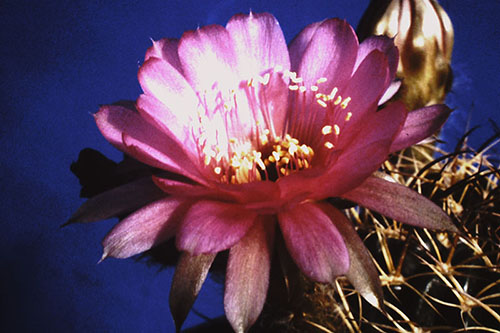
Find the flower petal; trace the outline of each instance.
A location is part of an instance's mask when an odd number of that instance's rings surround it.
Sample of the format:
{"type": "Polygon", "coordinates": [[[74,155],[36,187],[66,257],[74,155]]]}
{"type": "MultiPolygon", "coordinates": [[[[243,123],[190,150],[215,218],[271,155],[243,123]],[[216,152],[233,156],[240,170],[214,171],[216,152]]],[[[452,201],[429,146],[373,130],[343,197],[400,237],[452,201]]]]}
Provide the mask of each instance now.
{"type": "Polygon", "coordinates": [[[70,218],[67,223],[80,222],[92,222],[102,220],[121,215],[131,212],[151,202],[166,196],[167,195],[155,185],[150,177],[146,177],[135,181],[112,189],[95,196],[86,201],[70,218]]]}
{"type": "Polygon", "coordinates": [[[385,36],[371,36],[364,40],[359,46],[356,62],[354,67],[354,71],[356,70],[365,57],[369,54],[374,50],[378,50],[382,52],[386,55],[388,61],[389,69],[389,77],[391,81],[394,79],[397,70],[399,58],[399,53],[397,48],[394,43],[393,39],[389,38],[385,36]]]}
{"type": "Polygon", "coordinates": [[[318,79],[324,77],[329,80],[324,83],[327,95],[335,85],[340,89],[344,82],[348,80],[351,75],[358,49],[358,42],[354,31],[348,23],[342,20],[336,19],[330,19],[322,22],[315,30],[303,54],[300,65],[298,69],[298,76],[304,79],[304,84],[308,87],[315,84],[318,79]]]}
{"type": "Polygon", "coordinates": [[[383,142],[387,149],[389,148],[396,137],[403,127],[408,114],[406,108],[402,102],[398,101],[388,105],[383,109],[376,111],[375,105],[367,112],[359,124],[355,127],[351,127],[351,124],[342,131],[341,129],[339,140],[337,145],[342,151],[339,158],[339,162],[343,160],[342,155],[354,152],[374,142],[383,142]]]}
{"type": "Polygon", "coordinates": [[[248,15],[241,14],[233,16],[225,27],[233,39],[235,52],[238,58],[238,67],[241,77],[248,78],[260,75],[265,71],[274,68],[279,65],[285,70],[289,70],[290,66],[289,54],[284,36],[277,20],[271,14],[265,13],[257,14],[251,13],[248,15]]]}
{"type": "Polygon", "coordinates": [[[346,276],[358,292],[371,304],[379,309],[383,309],[383,293],[378,273],[369,252],[354,229],[350,221],[336,208],[328,204],[323,204],[322,209],[331,219],[339,231],[342,235],[349,253],[350,263],[349,269],[346,276]]]}
{"type": "Polygon", "coordinates": [[[451,111],[446,105],[433,105],[412,111],[409,113],[407,118],[401,131],[399,132],[390,148],[391,152],[394,152],[406,148],[423,140],[439,130],[447,119],[451,111]]]}
{"type": "Polygon", "coordinates": [[[167,62],[175,68],[180,73],[182,73],[182,67],[178,55],[178,39],[172,38],[164,38],[157,41],[153,40],[153,44],[146,52],[145,57],[145,61],[152,57],[162,59],[167,62]]]}
{"type": "Polygon", "coordinates": [[[181,224],[176,240],[178,249],[197,255],[203,253],[215,253],[230,248],[240,240],[254,223],[257,216],[254,212],[243,209],[241,205],[205,200],[195,203],[189,210],[181,224]]]}
{"type": "Polygon", "coordinates": [[[401,86],[402,81],[397,80],[392,82],[379,100],[378,103],[379,106],[390,100],[399,90],[399,89],[401,86]]]}
{"type": "Polygon", "coordinates": [[[419,227],[434,229],[446,230],[458,233],[458,229],[454,226],[449,217],[443,210],[427,198],[412,190],[400,184],[394,183],[375,177],[369,177],[364,183],[353,190],[343,194],[342,197],[355,202],[362,206],[404,223],[419,227]]]}
{"type": "Polygon", "coordinates": [[[291,65],[291,71],[297,72],[299,68],[302,58],[310,42],[316,31],[322,22],[317,22],[310,24],[303,29],[292,41],[289,46],[289,50],[291,65]]]}
{"type": "Polygon", "coordinates": [[[155,245],[171,237],[175,234],[179,220],[177,215],[172,215],[182,202],[178,199],[173,197],[168,197],[163,199],[156,201],[138,210],[117,224],[107,235],[103,241],[103,259],[110,256],[117,258],[127,258],[134,255],[148,250],[155,245]]]}
{"type": "Polygon", "coordinates": [[[356,57],[358,46],[358,42],[352,27],[344,21],[337,19],[331,19],[322,22],[316,29],[303,54],[297,73],[303,81],[302,85],[307,89],[303,92],[291,94],[292,113],[288,118],[293,119],[288,126],[293,129],[290,134],[302,142],[314,142],[320,134],[321,128],[325,125],[324,121],[327,112],[332,112],[317,103],[316,94],[321,93],[328,96],[335,87],[343,94],[345,86],[349,82],[356,57]],[[323,83],[318,83],[320,79],[327,79],[323,83]],[[319,89],[309,89],[314,86],[319,89]]]}
{"type": "Polygon", "coordinates": [[[288,84],[281,75],[273,71],[277,68],[282,67],[279,72],[288,71],[290,67],[290,61],[285,39],[278,22],[271,14],[266,13],[258,14],[250,13],[250,15],[239,14],[232,17],[226,27],[234,42],[234,46],[238,59],[238,66],[239,76],[243,79],[257,79],[265,73],[271,76],[265,84],[248,87],[246,81],[243,87],[248,94],[246,98],[242,95],[238,100],[238,109],[239,117],[244,119],[242,113],[242,103],[250,102],[248,109],[260,109],[264,117],[259,114],[254,115],[255,121],[267,125],[272,134],[281,135],[286,117],[288,92],[288,84]],[[254,92],[257,98],[253,98],[254,92]]]}
{"type": "Polygon", "coordinates": [[[256,321],[262,310],[267,294],[273,245],[275,224],[272,216],[260,216],[254,225],[248,232],[230,251],[226,275],[224,301],[224,305],[226,316],[231,325],[236,332],[246,332],[251,325],[256,321]]]}
{"type": "MultiPolygon", "coordinates": [[[[173,116],[177,119],[179,124],[189,124],[193,119],[197,119],[197,115],[199,100],[195,92],[180,72],[168,62],[151,56],[140,68],[138,74],[138,78],[141,86],[146,95],[154,97],[165,105],[173,116]]],[[[152,109],[150,113],[155,111],[157,109],[152,109]]]]}
{"type": "MultiPolygon", "coordinates": [[[[122,139],[127,153],[139,161],[157,168],[178,173],[201,183],[205,181],[198,171],[196,167],[175,142],[171,140],[168,136],[160,137],[152,135],[145,138],[137,138],[124,133],[122,139]]],[[[142,133],[146,135],[147,133],[142,133]]]]}
{"type": "Polygon", "coordinates": [[[147,122],[135,111],[119,106],[109,105],[105,105],[94,115],[98,128],[107,140],[117,148],[129,154],[135,158],[149,165],[182,174],[199,180],[198,171],[189,158],[184,152],[180,146],[167,135],[156,128],[147,122]]]}
{"type": "Polygon", "coordinates": [[[347,127],[359,128],[359,122],[366,123],[365,114],[378,105],[378,102],[386,90],[389,84],[387,59],[384,53],[374,50],[368,55],[363,60],[356,71],[353,75],[344,91],[343,98],[351,98],[347,107],[338,113],[337,123],[344,132],[347,127]],[[346,120],[347,112],[351,112],[350,120],[346,120]]]}
{"type": "Polygon", "coordinates": [[[359,125],[357,129],[357,134],[351,133],[346,137],[341,134],[339,145],[341,150],[338,157],[325,175],[317,181],[318,190],[314,191],[317,198],[322,198],[332,196],[338,196],[347,191],[359,185],[368,177],[379,168],[382,163],[387,159],[389,153],[389,149],[395,136],[401,128],[406,117],[406,110],[404,106],[401,102],[396,102],[389,105],[385,108],[376,112],[369,113],[359,125]]]}
{"type": "Polygon", "coordinates": [[[178,50],[180,59],[184,70],[185,76],[195,90],[199,92],[210,91],[214,88],[214,84],[218,84],[220,89],[231,88],[237,87],[237,75],[234,71],[237,66],[237,58],[233,46],[233,41],[227,30],[223,27],[218,25],[210,25],[198,29],[194,31],[188,31],[184,33],[180,41],[178,50]]]}
{"type": "Polygon", "coordinates": [[[167,135],[173,140],[177,142],[187,153],[190,156],[197,154],[196,144],[193,138],[190,127],[192,119],[187,118],[186,116],[190,112],[181,111],[179,106],[174,106],[174,109],[168,107],[154,97],[143,94],[139,96],[137,103],[137,108],[142,117],[154,126],[167,135]]]}
{"type": "Polygon", "coordinates": [[[183,252],[180,257],[177,264],[171,286],[169,300],[170,309],[176,326],[176,330],[180,333],[180,329],[186,318],[206,278],[216,254],[202,254],[197,256],[193,256],[188,253],[183,252]]]}
{"type": "Polygon", "coordinates": [[[206,196],[213,193],[214,191],[204,186],[197,184],[193,184],[181,181],[153,176],[153,180],[156,186],[157,186],[166,193],[178,196],[184,196],[201,197],[206,196]]]}
{"type": "Polygon", "coordinates": [[[347,272],[349,267],[349,260],[348,251],[341,235],[330,219],[321,209],[317,204],[309,203],[297,205],[290,209],[283,210],[278,216],[279,223],[284,237],[286,245],[293,259],[304,274],[314,280],[320,282],[332,282],[334,278],[347,272]]]}

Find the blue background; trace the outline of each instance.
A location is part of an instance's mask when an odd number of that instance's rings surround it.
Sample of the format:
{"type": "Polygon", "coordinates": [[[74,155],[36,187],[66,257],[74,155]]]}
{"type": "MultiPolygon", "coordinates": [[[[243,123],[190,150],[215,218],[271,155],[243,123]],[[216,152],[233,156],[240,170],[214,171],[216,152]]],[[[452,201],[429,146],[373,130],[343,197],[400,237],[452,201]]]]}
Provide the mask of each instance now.
{"type": "MultiPolygon", "coordinates": [[[[235,12],[268,11],[278,17],[288,42],[308,23],[334,16],[344,18],[356,26],[369,0],[287,1],[285,5],[267,1],[42,1],[3,0],[0,6],[0,96],[1,100],[0,143],[1,214],[0,245],[0,330],[9,331],[135,332],[172,331],[174,327],[168,308],[168,295],[173,269],[162,270],[133,260],[109,260],[97,265],[101,252],[100,240],[115,222],[111,221],[58,228],[84,200],[78,198],[80,187],[77,179],[68,169],[82,148],[92,147],[117,160],[121,157],[100,135],[91,116],[100,105],[123,99],[135,99],[141,92],[135,75],[152,38],[180,37],[183,31],[213,23],[225,24],[235,12]]],[[[471,125],[482,125],[481,130],[472,136],[472,145],[476,147],[494,132],[488,122],[488,117],[500,122],[499,28],[500,0],[440,0],[454,23],[456,38],[453,60],[455,80],[448,104],[456,109],[444,132],[446,141],[455,142],[464,132],[469,119],[471,125]]],[[[211,317],[222,315],[222,285],[208,280],[194,308],[201,314],[211,317]]],[[[185,328],[203,322],[199,315],[191,313],[185,328]]]]}

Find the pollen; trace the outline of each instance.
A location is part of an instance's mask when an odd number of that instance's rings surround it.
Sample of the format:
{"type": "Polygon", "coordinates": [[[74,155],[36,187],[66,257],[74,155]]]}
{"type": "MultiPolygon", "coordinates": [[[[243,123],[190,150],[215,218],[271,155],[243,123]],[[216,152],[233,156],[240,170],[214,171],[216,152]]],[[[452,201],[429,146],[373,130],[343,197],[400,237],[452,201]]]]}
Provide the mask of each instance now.
{"type": "Polygon", "coordinates": [[[351,97],[348,97],[344,99],[341,104],[341,106],[344,110],[346,108],[351,100],[351,97]]]}
{"type": "Polygon", "coordinates": [[[331,125],[327,125],[322,128],[322,133],[323,135],[327,135],[331,133],[332,133],[332,127],[331,125]]]}
{"type": "Polygon", "coordinates": [[[340,134],[340,127],[336,124],[334,124],[334,131],[337,136],[340,134]]]}
{"type": "Polygon", "coordinates": [[[339,95],[336,100],[335,99],[334,105],[339,105],[342,101],[342,97],[339,95]]]}
{"type": "Polygon", "coordinates": [[[327,104],[322,100],[321,99],[317,99],[316,101],[318,104],[324,108],[327,108],[327,104]]]}

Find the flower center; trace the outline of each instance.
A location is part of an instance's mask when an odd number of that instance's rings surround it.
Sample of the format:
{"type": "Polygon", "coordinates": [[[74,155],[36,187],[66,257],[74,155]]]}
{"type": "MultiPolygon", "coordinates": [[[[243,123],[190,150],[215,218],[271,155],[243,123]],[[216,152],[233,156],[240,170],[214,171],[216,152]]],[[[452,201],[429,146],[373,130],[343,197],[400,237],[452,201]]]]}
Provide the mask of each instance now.
{"type": "Polygon", "coordinates": [[[220,90],[218,86],[214,85],[213,91],[207,92],[200,99],[203,103],[195,136],[198,143],[200,158],[206,169],[217,180],[224,183],[239,184],[257,181],[275,181],[294,172],[312,167],[314,157],[319,153],[321,163],[329,163],[336,147],[341,128],[352,116],[351,112],[344,112],[350,101],[351,97],[343,98],[338,94],[338,88],[329,89],[328,93],[320,92],[326,90],[322,85],[328,80],[322,77],[312,85],[306,86],[301,78],[297,78],[297,73],[275,69],[240,84],[238,89],[220,90]],[[216,103],[207,103],[211,100],[216,103]]]}
{"type": "Polygon", "coordinates": [[[235,151],[227,162],[222,159],[213,169],[214,173],[220,176],[220,181],[236,184],[246,183],[259,180],[267,180],[274,181],[295,171],[305,169],[310,167],[314,152],[312,148],[304,144],[300,145],[298,140],[293,138],[287,134],[284,138],[276,137],[271,140],[266,139],[261,141],[260,150],[254,149],[235,151]]]}

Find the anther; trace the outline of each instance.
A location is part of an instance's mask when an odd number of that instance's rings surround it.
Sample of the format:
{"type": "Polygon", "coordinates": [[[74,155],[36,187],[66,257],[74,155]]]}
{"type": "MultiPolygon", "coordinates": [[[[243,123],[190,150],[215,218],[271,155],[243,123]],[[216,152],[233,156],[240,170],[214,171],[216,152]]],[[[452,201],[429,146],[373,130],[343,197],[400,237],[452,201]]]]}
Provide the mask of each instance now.
{"type": "Polygon", "coordinates": [[[331,142],[327,141],[324,143],[324,145],[327,149],[331,149],[335,147],[334,146],[331,142]]]}
{"type": "Polygon", "coordinates": [[[338,136],[340,132],[340,127],[336,124],[334,124],[334,130],[336,135],[338,136]]]}
{"type": "Polygon", "coordinates": [[[348,105],[351,100],[350,96],[349,98],[348,96],[347,98],[345,98],[341,105],[341,106],[344,110],[348,105]]]}
{"type": "Polygon", "coordinates": [[[327,135],[331,133],[332,133],[332,126],[328,125],[324,126],[322,129],[322,133],[323,135],[327,135]]]}
{"type": "Polygon", "coordinates": [[[322,100],[321,99],[317,99],[316,102],[320,105],[325,108],[327,108],[327,104],[322,100]]]}

